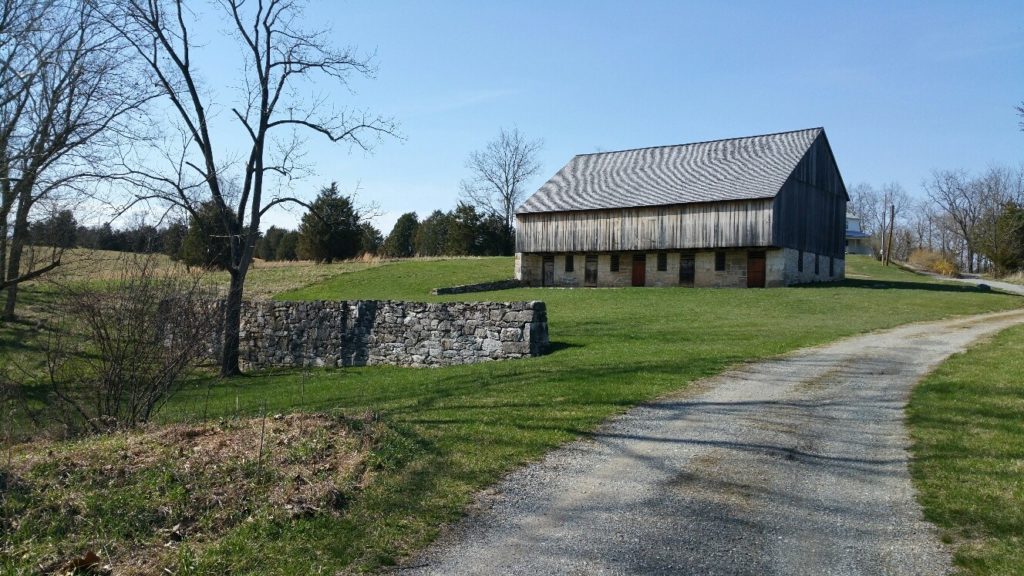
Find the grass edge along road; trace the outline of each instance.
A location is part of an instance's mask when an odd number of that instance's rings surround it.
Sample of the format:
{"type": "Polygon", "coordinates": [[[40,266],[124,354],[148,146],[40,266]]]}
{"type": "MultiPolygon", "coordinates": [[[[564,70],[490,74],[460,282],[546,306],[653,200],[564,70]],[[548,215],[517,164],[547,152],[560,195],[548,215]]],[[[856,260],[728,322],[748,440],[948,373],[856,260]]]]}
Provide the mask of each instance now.
{"type": "MultiPolygon", "coordinates": [[[[578,436],[587,434],[608,417],[740,362],[764,358],[846,336],[911,322],[1020,307],[1024,300],[964,286],[939,283],[861,258],[849,260],[849,279],[841,284],[766,290],[722,289],[523,289],[449,297],[430,297],[428,288],[508,277],[512,264],[511,258],[400,262],[340,275],[280,298],[331,299],[380,298],[419,300],[545,300],[548,306],[552,352],[540,358],[430,370],[389,367],[273,371],[225,381],[211,380],[193,383],[173,400],[161,417],[165,421],[233,422],[246,417],[298,411],[339,414],[348,422],[371,422],[375,433],[366,459],[368,472],[346,492],[344,509],[295,516],[253,501],[244,521],[211,539],[184,539],[172,564],[181,573],[295,574],[370,570],[393,563],[434,540],[440,527],[459,518],[474,494],[513,469],[578,436]]],[[[116,532],[88,533],[91,510],[85,510],[85,524],[68,527],[57,515],[25,532],[15,533],[4,548],[34,561],[41,554],[73,554],[120,537],[116,532]]],[[[157,514],[143,509],[118,511],[152,518],[153,537],[136,529],[127,545],[163,549],[162,532],[185,520],[177,510],[157,514]]],[[[155,492],[188,492],[188,483],[173,473],[160,478],[155,492]]],[[[82,484],[116,501],[121,488],[82,484]]],[[[132,492],[131,506],[146,506],[135,485],[132,492]]],[[[52,472],[43,467],[32,472],[46,481],[52,472]]],[[[268,450],[280,450],[273,436],[267,439],[268,450]]],[[[27,445],[14,458],[23,458],[35,448],[27,445]]],[[[74,443],[62,443],[57,450],[73,450],[74,443]]],[[[49,503],[56,511],[67,503],[49,503]]],[[[103,481],[103,473],[88,481],[103,481]]]]}
{"type": "Polygon", "coordinates": [[[912,439],[911,474],[927,519],[939,527],[944,541],[952,547],[958,573],[978,576],[1024,574],[1024,354],[1024,328],[1018,325],[947,360],[913,390],[907,412],[907,419],[912,439]]]}

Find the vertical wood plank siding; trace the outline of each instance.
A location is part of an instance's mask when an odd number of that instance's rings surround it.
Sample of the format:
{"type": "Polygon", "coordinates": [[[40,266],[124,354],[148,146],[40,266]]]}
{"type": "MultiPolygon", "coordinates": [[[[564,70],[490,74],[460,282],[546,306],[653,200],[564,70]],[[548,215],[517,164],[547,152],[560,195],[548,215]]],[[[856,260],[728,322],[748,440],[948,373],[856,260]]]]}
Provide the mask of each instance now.
{"type": "Polygon", "coordinates": [[[765,199],[608,210],[519,214],[517,218],[516,252],[589,252],[773,246],[773,199],[765,199]]]}
{"type": "Polygon", "coordinates": [[[825,139],[819,136],[774,199],[774,226],[773,237],[777,246],[791,248],[821,255],[843,258],[845,253],[845,219],[847,193],[833,156],[825,139]]]}

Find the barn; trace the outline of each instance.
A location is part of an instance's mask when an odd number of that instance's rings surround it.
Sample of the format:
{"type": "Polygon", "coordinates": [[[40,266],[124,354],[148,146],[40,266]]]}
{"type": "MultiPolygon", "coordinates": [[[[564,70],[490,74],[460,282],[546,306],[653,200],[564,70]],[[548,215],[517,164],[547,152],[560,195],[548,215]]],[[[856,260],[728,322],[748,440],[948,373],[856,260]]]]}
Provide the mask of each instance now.
{"type": "Polygon", "coordinates": [[[610,286],[769,287],[840,280],[844,277],[847,192],[823,127],[795,131],[687,144],[577,155],[534,193],[516,212],[516,278],[528,286],[610,286]]]}

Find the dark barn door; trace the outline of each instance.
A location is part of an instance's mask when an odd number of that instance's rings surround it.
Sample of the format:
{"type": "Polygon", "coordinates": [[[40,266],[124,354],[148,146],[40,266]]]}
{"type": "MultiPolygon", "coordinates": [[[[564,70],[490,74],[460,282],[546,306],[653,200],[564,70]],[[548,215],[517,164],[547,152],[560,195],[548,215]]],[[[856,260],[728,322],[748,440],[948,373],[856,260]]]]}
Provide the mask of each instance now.
{"type": "Polygon", "coordinates": [[[683,253],[680,258],[679,281],[680,285],[684,286],[693,287],[695,278],[695,256],[691,253],[687,254],[683,253]]]}
{"type": "Polygon", "coordinates": [[[645,286],[646,259],[646,254],[638,254],[633,256],[632,277],[632,286],[645,286]]]}
{"type": "Polygon", "coordinates": [[[596,286],[598,278],[598,257],[595,255],[587,255],[585,259],[585,286],[596,286]]]}
{"type": "Polygon", "coordinates": [[[748,251],[747,270],[747,287],[750,288],[756,287],[765,288],[766,264],[766,256],[764,251],[748,251]]]}
{"type": "Polygon", "coordinates": [[[554,286],[554,260],[553,255],[545,255],[543,258],[542,286],[554,286]]]}

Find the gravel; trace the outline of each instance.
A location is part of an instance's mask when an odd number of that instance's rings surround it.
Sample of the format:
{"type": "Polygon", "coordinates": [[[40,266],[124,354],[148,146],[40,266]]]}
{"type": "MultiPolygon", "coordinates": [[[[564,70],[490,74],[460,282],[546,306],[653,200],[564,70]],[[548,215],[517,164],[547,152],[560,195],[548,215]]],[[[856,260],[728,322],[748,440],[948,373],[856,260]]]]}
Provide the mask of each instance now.
{"type": "Polygon", "coordinates": [[[911,387],[939,362],[978,339],[1024,320],[1024,313],[1017,311],[899,327],[793,353],[779,359],[750,364],[691,386],[684,392],[638,408],[609,422],[592,437],[566,445],[536,463],[516,471],[479,496],[472,511],[425,552],[398,569],[403,574],[944,574],[950,571],[950,557],[916,502],[908,471],[908,438],[902,415],[911,387]]]}

